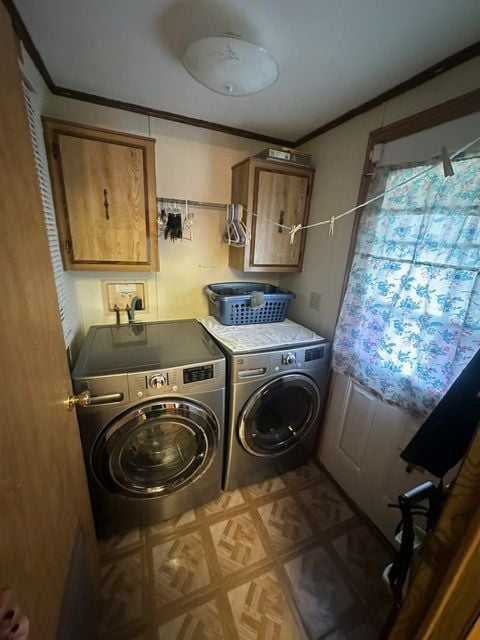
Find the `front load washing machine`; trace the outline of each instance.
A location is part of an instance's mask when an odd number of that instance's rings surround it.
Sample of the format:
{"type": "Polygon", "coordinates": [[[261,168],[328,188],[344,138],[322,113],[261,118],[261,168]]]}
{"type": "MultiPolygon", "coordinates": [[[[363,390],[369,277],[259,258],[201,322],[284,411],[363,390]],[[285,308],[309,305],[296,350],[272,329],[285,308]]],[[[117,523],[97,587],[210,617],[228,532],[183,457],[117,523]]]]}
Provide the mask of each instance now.
{"type": "Polygon", "coordinates": [[[91,326],[72,374],[75,393],[87,391],[90,396],[90,405],[77,409],[96,527],[99,536],[109,535],[139,525],[149,525],[172,517],[217,497],[221,490],[225,396],[225,357],[209,335],[195,320],[114,325],[91,326]]]}
{"type": "Polygon", "coordinates": [[[328,378],[330,345],[325,339],[306,328],[291,321],[259,325],[225,327],[210,317],[201,321],[222,345],[226,352],[228,369],[227,394],[228,401],[226,457],[223,488],[229,490],[259,482],[302,465],[314,452],[318,437],[319,423],[325,401],[328,378]]]}

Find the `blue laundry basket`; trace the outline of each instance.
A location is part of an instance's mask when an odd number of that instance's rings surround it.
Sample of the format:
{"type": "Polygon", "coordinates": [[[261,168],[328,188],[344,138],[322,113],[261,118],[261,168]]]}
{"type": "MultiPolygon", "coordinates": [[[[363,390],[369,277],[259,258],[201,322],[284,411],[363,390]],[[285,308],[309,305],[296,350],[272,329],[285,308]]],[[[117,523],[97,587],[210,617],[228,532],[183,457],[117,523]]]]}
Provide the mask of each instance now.
{"type": "Polygon", "coordinates": [[[225,325],[241,325],[262,323],[281,322],[285,319],[290,301],[296,296],[292,293],[271,284],[246,282],[226,282],[207,285],[204,290],[208,298],[209,314],[213,316],[221,323],[225,325]]]}

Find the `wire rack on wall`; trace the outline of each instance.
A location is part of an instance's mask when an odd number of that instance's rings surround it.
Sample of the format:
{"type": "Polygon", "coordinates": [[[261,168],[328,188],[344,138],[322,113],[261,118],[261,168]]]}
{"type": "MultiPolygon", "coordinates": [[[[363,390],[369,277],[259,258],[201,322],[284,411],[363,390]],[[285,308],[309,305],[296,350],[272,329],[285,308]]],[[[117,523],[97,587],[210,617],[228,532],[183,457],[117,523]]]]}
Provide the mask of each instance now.
{"type": "Polygon", "coordinates": [[[219,203],[213,202],[192,200],[188,200],[176,198],[170,198],[162,197],[157,199],[157,204],[160,205],[174,204],[183,205],[188,204],[188,207],[191,207],[204,209],[208,209],[225,210],[226,206],[226,203],[219,203]]]}

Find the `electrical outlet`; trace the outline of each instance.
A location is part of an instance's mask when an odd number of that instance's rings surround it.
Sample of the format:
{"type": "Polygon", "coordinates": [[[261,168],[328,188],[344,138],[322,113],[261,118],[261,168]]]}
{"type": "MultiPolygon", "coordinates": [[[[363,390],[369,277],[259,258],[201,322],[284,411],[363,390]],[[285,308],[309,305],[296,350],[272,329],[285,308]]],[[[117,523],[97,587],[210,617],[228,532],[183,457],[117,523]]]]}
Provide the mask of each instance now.
{"type": "Polygon", "coordinates": [[[136,297],[141,298],[142,302],[141,310],[145,310],[147,305],[146,302],[146,283],[143,281],[103,281],[104,303],[107,311],[113,312],[116,304],[122,312],[128,304],[131,307],[132,298],[136,297]]]}
{"type": "Polygon", "coordinates": [[[320,306],[321,294],[317,292],[313,291],[310,294],[309,307],[317,311],[320,311],[320,306]]]}

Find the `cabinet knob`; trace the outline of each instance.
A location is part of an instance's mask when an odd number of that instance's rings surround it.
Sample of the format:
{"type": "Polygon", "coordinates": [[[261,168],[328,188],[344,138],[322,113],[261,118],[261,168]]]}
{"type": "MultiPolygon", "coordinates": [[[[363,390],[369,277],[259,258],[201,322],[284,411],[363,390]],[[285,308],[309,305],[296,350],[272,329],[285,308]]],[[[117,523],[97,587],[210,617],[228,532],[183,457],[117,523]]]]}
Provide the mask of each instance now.
{"type": "MultiPolygon", "coordinates": [[[[279,221],[279,225],[284,225],[284,222],[285,212],[283,209],[281,212],[280,210],[279,221]]],[[[278,232],[283,234],[283,230],[282,226],[279,226],[278,228],[278,232]]]]}

